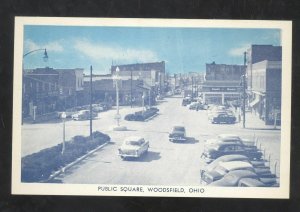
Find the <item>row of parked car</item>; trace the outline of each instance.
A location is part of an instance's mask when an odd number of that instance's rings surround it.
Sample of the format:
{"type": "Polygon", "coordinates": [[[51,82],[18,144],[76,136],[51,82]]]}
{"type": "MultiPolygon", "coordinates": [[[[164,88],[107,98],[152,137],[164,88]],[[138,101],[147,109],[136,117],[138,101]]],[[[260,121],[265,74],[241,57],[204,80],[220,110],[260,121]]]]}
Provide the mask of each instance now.
{"type": "Polygon", "coordinates": [[[233,134],[222,134],[217,137],[218,138],[206,140],[204,146],[204,151],[201,157],[207,165],[200,169],[200,181],[202,185],[217,186],[228,186],[233,187],[237,186],[244,187],[263,187],[278,186],[276,175],[271,173],[270,167],[266,166],[266,161],[262,159],[263,154],[255,145],[253,141],[242,139],[238,136],[233,134]]]}
{"type": "MultiPolygon", "coordinates": [[[[80,106],[72,108],[70,108],[65,111],[64,112],[66,114],[66,118],[71,118],[74,120],[86,120],[90,118],[90,105],[83,105],[85,106],[80,106]]],[[[98,104],[92,104],[92,118],[93,118],[97,117],[99,112],[101,112],[109,110],[112,106],[111,104],[105,103],[100,103],[98,104]]],[[[62,112],[58,112],[58,118],[61,118],[62,112]]]]}

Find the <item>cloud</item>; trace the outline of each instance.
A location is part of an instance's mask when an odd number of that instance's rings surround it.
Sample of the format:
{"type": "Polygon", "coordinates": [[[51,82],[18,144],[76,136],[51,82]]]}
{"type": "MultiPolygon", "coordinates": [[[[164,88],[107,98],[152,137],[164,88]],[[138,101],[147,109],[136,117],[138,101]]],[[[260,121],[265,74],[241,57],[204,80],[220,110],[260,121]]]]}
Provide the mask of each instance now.
{"type": "Polygon", "coordinates": [[[234,48],[233,48],[229,50],[228,54],[232,56],[239,56],[243,55],[244,52],[251,47],[251,44],[244,44],[238,47],[234,48]]]}
{"type": "Polygon", "coordinates": [[[265,34],[261,39],[265,42],[266,42],[266,41],[270,43],[270,42],[273,43],[279,43],[277,44],[281,45],[281,31],[277,30],[276,31],[272,31],[265,34]]]}
{"type": "Polygon", "coordinates": [[[27,39],[26,41],[25,39],[24,46],[26,51],[31,51],[42,48],[46,48],[48,50],[46,51],[62,52],[64,49],[62,45],[59,43],[62,41],[55,41],[44,44],[38,44],[31,40],[32,39],[27,39]]]}
{"type": "Polygon", "coordinates": [[[124,48],[117,46],[110,46],[98,43],[92,43],[89,41],[85,39],[79,39],[81,40],[76,40],[75,43],[74,48],[79,51],[83,54],[92,59],[96,59],[97,60],[101,59],[125,61],[135,61],[143,62],[156,61],[157,59],[157,55],[153,52],[149,50],[138,49],[128,48],[124,48]]]}

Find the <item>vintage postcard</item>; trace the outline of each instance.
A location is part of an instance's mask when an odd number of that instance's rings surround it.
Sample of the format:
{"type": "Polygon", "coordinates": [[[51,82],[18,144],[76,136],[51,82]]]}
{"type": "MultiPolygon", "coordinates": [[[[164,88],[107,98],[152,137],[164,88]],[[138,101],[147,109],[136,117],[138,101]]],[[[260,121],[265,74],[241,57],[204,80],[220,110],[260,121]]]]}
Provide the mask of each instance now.
{"type": "Polygon", "coordinates": [[[14,74],[12,181],[12,194],[118,196],[201,197],[248,198],[289,198],[291,105],[291,69],[292,21],[284,21],[144,19],[28,17],[15,17],[14,74]]]}

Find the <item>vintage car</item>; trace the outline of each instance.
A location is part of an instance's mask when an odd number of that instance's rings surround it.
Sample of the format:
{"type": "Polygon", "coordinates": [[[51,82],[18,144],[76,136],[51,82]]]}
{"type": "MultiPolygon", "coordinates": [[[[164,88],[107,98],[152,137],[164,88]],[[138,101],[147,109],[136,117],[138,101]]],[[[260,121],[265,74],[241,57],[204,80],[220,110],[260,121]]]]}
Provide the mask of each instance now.
{"type": "Polygon", "coordinates": [[[262,156],[262,152],[258,151],[256,148],[250,147],[245,146],[245,145],[234,142],[221,142],[219,143],[215,143],[210,145],[206,145],[204,149],[204,151],[201,156],[201,158],[203,158],[206,163],[209,163],[218,158],[224,155],[239,154],[247,156],[250,160],[260,160],[262,156]]]}
{"type": "Polygon", "coordinates": [[[209,184],[215,181],[220,179],[226,174],[231,171],[236,170],[249,170],[261,176],[270,176],[271,174],[269,167],[254,167],[251,162],[245,161],[231,161],[227,162],[220,162],[213,170],[204,172],[204,173],[201,178],[202,185],[203,184],[209,184]]]}
{"type": "Polygon", "coordinates": [[[186,106],[190,104],[191,103],[191,99],[189,98],[184,98],[182,101],[182,106],[186,106]]]}
{"type": "Polygon", "coordinates": [[[266,185],[264,183],[257,179],[251,178],[244,178],[240,180],[238,184],[238,187],[266,187],[266,185]]]}
{"type": "Polygon", "coordinates": [[[149,146],[149,142],[144,140],[144,138],[136,136],[132,136],[127,138],[123,141],[123,143],[118,150],[119,151],[119,155],[122,159],[129,158],[137,158],[148,152],[149,146]]]}
{"type": "Polygon", "coordinates": [[[92,104],[92,108],[93,112],[100,112],[104,111],[104,107],[99,104],[92,104]]]}
{"type": "Polygon", "coordinates": [[[200,176],[201,178],[204,172],[209,172],[216,168],[219,164],[219,163],[223,162],[238,161],[243,161],[251,163],[253,166],[254,167],[265,167],[265,161],[262,160],[252,161],[246,156],[245,155],[234,154],[230,155],[225,155],[220,157],[216,159],[212,162],[211,163],[206,165],[207,166],[202,166],[202,168],[200,170],[200,176]]]}
{"type": "Polygon", "coordinates": [[[266,175],[261,176],[258,174],[252,171],[248,170],[235,170],[229,172],[221,179],[213,182],[208,185],[210,186],[214,186],[231,187],[235,187],[239,185],[240,181],[246,178],[249,178],[258,180],[264,183],[265,187],[269,187],[274,185],[277,183],[277,179],[275,175],[270,175],[266,176],[266,175]]]}
{"type": "Polygon", "coordinates": [[[169,135],[169,141],[173,142],[177,142],[186,141],[186,132],[185,127],[181,126],[174,126],[172,131],[169,135]]]}
{"type": "Polygon", "coordinates": [[[201,183],[205,185],[209,184],[213,182],[222,178],[226,174],[230,171],[237,170],[247,170],[254,171],[253,167],[251,164],[251,163],[244,161],[230,161],[228,162],[220,162],[213,170],[204,172],[201,178],[201,183]]]}
{"type": "Polygon", "coordinates": [[[222,123],[233,124],[236,122],[236,117],[233,115],[227,113],[227,112],[223,112],[221,113],[217,113],[212,115],[211,119],[210,119],[212,124],[218,124],[222,123]]]}
{"type": "MultiPolygon", "coordinates": [[[[83,110],[79,111],[76,113],[72,115],[72,119],[75,120],[85,120],[90,119],[90,111],[88,110],[83,110]]],[[[98,117],[97,116],[98,114],[94,112],[92,112],[92,118],[98,117]]]]}
{"type": "Polygon", "coordinates": [[[200,103],[198,102],[191,102],[188,106],[187,104],[188,109],[192,110],[196,110],[198,106],[200,103]]]}
{"type": "Polygon", "coordinates": [[[244,146],[248,148],[252,148],[253,150],[257,150],[257,147],[255,146],[255,142],[249,139],[241,139],[238,135],[232,134],[221,134],[216,137],[218,138],[212,139],[208,139],[204,141],[205,146],[207,146],[215,144],[222,143],[233,142],[244,146]]]}

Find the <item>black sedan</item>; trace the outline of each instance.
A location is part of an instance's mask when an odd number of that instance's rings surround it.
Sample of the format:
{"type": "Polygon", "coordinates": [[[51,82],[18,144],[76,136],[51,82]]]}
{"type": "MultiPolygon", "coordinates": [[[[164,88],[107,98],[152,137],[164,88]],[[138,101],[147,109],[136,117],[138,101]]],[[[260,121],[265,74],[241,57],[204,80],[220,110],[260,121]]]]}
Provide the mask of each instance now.
{"type": "Polygon", "coordinates": [[[204,151],[201,156],[205,161],[205,162],[209,163],[218,158],[224,155],[238,154],[247,156],[250,160],[260,160],[262,156],[262,152],[258,151],[256,148],[248,147],[242,144],[234,142],[222,142],[218,143],[215,143],[211,145],[205,147],[204,151]]]}
{"type": "Polygon", "coordinates": [[[236,117],[230,114],[226,113],[219,113],[218,115],[218,113],[214,115],[213,116],[211,119],[211,123],[215,124],[215,123],[219,124],[221,123],[234,124],[236,121],[236,117]]]}

